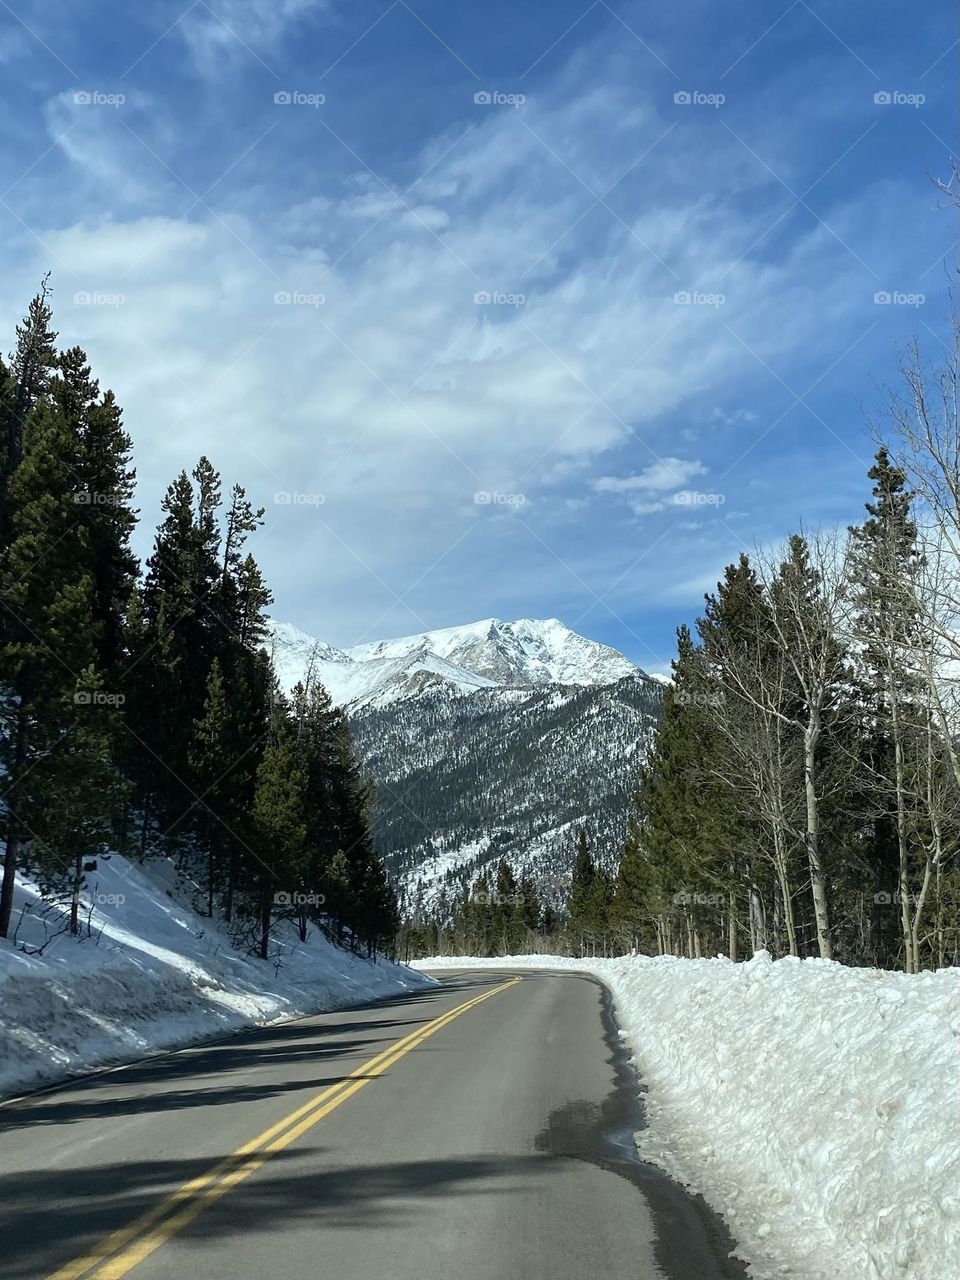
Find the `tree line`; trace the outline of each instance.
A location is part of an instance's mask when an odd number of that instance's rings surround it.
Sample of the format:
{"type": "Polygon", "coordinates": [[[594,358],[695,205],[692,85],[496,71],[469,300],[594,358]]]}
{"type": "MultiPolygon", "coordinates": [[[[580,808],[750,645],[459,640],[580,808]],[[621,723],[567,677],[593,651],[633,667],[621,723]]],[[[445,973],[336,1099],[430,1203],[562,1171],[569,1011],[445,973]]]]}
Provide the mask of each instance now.
{"type": "Polygon", "coordinates": [[[0,361],[0,756],[4,850],[0,898],[0,937],[11,934],[16,872],[35,877],[47,896],[70,903],[70,928],[77,932],[85,876],[108,850],[141,858],[168,857],[196,883],[205,914],[224,918],[236,938],[267,959],[275,920],[292,919],[305,940],[311,920],[339,942],[371,952],[392,944],[397,923],[396,900],[373,846],[369,817],[372,795],[356,764],[346,718],[311,674],[288,695],[280,688],[269,656],[266,611],[273,599],[247,543],[264,519],[238,483],[225,496],[220,476],[206,456],[167,488],[151,555],[142,567],[130,547],[136,521],[131,443],[113,392],[101,391],[81,348],[58,349],[46,280],[18,327],[9,362],[0,361]]]}
{"type": "Polygon", "coordinates": [[[648,951],[696,956],[724,952],[735,959],[749,948],[913,971],[960,963],[960,422],[957,415],[960,365],[956,335],[944,368],[927,370],[914,348],[903,361],[904,391],[891,396],[891,421],[868,475],[873,487],[863,521],[841,533],[793,534],[780,553],[744,555],[728,567],[693,629],[680,628],[673,676],[653,748],[641,772],[633,821],[617,875],[617,912],[633,943],[648,951]]]}
{"type": "Polygon", "coordinates": [[[505,857],[481,869],[469,884],[462,885],[450,905],[442,894],[431,909],[403,922],[399,934],[398,953],[406,959],[434,955],[503,956],[523,954],[586,955],[614,955],[621,949],[622,930],[614,926],[616,878],[599,864],[584,827],[577,830],[573,865],[570,876],[517,875],[505,857]]]}
{"type": "Polygon", "coordinates": [[[524,950],[581,956],[639,952],[741,958],[763,948],[778,956],[818,956],[852,964],[917,971],[960,963],[960,330],[956,326],[945,363],[931,371],[913,346],[902,360],[902,391],[891,393],[889,422],[878,436],[863,520],[843,531],[793,533],[779,549],[740,555],[706,599],[694,627],[679,627],[673,673],[652,744],[639,773],[627,838],[614,870],[580,832],[569,890],[558,910],[549,912],[532,885],[522,907],[490,898],[491,890],[513,883],[502,869],[481,874],[448,911],[411,928],[404,942],[415,950],[477,955],[524,950]]]}
{"type": "Polygon", "coordinates": [[[483,868],[469,884],[462,887],[449,909],[440,906],[402,924],[399,935],[398,952],[404,960],[429,955],[500,956],[556,951],[560,917],[532,875],[517,877],[509,862],[502,857],[496,864],[483,868]]]}

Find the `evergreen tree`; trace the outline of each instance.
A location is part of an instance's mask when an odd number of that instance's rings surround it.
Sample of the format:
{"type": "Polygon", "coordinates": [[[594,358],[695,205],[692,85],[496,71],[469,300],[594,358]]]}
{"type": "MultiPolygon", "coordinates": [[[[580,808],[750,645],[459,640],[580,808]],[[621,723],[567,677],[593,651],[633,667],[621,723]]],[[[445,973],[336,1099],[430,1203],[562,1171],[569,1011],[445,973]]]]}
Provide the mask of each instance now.
{"type": "Polygon", "coordinates": [[[324,874],[324,895],[326,909],[333,922],[337,944],[343,941],[345,922],[352,916],[351,883],[351,867],[346,855],[342,849],[338,849],[334,854],[324,874]]]}
{"type": "Polygon", "coordinates": [[[57,335],[51,328],[52,314],[49,302],[50,290],[45,276],[40,291],[31,301],[27,315],[16,331],[16,345],[9,368],[0,373],[0,546],[11,535],[7,526],[7,507],[10,484],[23,452],[23,438],[28,416],[41,401],[47,390],[52,370],[56,362],[55,343],[57,335]]]}
{"type": "Polygon", "coordinates": [[[533,878],[528,875],[524,875],[519,882],[519,892],[521,899],[519,914],[523,930],[528,935],[537,933],[541,926],[544,912],[533,878]]]}
{"type": "Polygon", "coordinates": [[[318,686],[301,693],[294,715],[278,690],[264,643],[271,594],[246,543],[264,516],[235,484],[222,510],[220,476],[206,457],[170,486],[143,584],[129,543],[135,524],[130,443],[112,392],[102,392],[80,347],[57,353],[46,280],[17,333],[15,355],[0,364],[0,763],[6,783],[0,934],[9,929],[16,869],[29,868],[48,893],[69,893],[76,930],[84,871],[102,848],[126,849],[128,814],[138,816],[140,853],[178,853],[181,867],[205,868],[207,913],[214,915],[220,897],[229,920],[236,911],[257,917],[258,951],[268,954],[275,892],[295,892],[321,920],[321,884],[330,890],[337,933],[372,951],[391,946],[397,923],[396,899],[373,843],[369,815],[372,793],[356,762],[346,719],[318,686]]]}
{"type": "Polygon", "coordinates": [[[202,457],[191,479],[183,471],[168,489],[162,503],[164,514],[147,567],[141,603],[137,652],[132,654],[128,726],[134,741],[130,763],[140,803],[155,812],[166,839],[188,848],[196,805],[196,790],[188,768],[195,725],[203,718],[209,673],[213,660],[226,646],[215,595],[220,582],[219,535],[215,517],[220,482],[208,460],[202,457]]]}
{"type": "Polygon", "coordinates": [[[613,923],[615,895],[615,881],[613,876],[602,867],[596,867],[588,897],[586,918],[587,930],[592,939],[595,955],[598,948],[607,956],[612,941],[611,928],[613,923]]]}
{"type": "Polygon", "coordinates": [[[771,946],[765,903],[774,895],[774,871],[785,903],[789,949],[794,951],[789,864],[788,806],[784,796],[784,723],[785,703],[795,696],[795,682],[787,678],[775,644],[768,602],[749,558],[742,554],[736,564],[728,565],[715,593],[706,595],[704,614],[696,623],[702,649],[703,688],[699,696],[699,718],[703,755],[700,772],[701,800],[705,820],[701,880],[715,901],[725,899],[728,955],[737,959],[741,906],[745,899],[753,949],[771,946]]]}
{"type": "Polygon", "coordinates": [[[215,892],[226,887],[231,847],[238,839],[234,829],[242,820],[242,797],[237,795],[242,780],[237,770],[243,756],[250,750],[237,735],[235,722],[227,701],[221,666],[218,658],[214,658],[208,674],[203,714],[196,722],[189,758],[192,782],[198,794],[192,812],[192,819],[207,853],[207,916],[214,917],[215,892]]]}
{"type": "Polygon", "coordinates": [[[100,394],[83,351],[75,346],[57,357],[57,376],[50,382],[52,394],[71,424],[75,437],[76,516],[85,530],[94,593],[93,606],[97,631],[97,666],[110,688],[116,690],[124,656],[124,632],[127,612],[140,567],[129,546],[137,515],[132,507],[135,473],[130,465],[131,441],[122,425],[121,412],[111,391],[100,394]]]}
{"type": "Polygon", "coordinates": [[[571,885],[566,907],[567,925],[568,931],[575,940],[580,954],[584,954],[585,945],[592,932],[591,906],[596,870],[585,829],[580,827],[577,834],[577,845],[572,874],[571,885]]]}
{"type": "Polygon", "coordinates": [[[910,760],[917,756],[916,739],[926,737],[926,714],[923,709],[924,680],[916,662],[921,648],[919,609],[915,584],[922,563],[905,472],[891,461],[888,450],[881,446],[868,475],[873,482],[872,501],[866,503],[867,518],[861,526],[851,527],[853,583],[864,714],[862,745],[868,814],[873,833],[864,857],[872,880],[871,939],[876,963],[890,963],[896,947],[892,928],[894,913],[884,909],[883,898],[896,896],[900,903],[908,972],[917,969],[917,958],[912,952],[911,866],[910,791],[925,785],[911,775],[910,760]]]}
{"type": "Polygon", "coordinates": [[[654,742],[642,767],[635,801],[636,811],[618,871],[615,913],[636,941],[665,953],[683,949],[694,955],[698,942],[696,894],[709,891],[703,875],[702,850],[710,851],[709,837],[703,838],[710,815],[702,808],[703,761],[709,734],[702,711],[704,679],[701,658],[687,627],[678,629],[678,655],[673,664],[673,682],[667,694],[654,742]]]}
{"type": "Polygon", "coordinates": [[[269,958],[269,943],[274,903],[280,895],[291,896],[290,886],[300,879],[306,835],[306,822],[303,803],[303,778],[296,759],[293,738],[282,701],[278,701],[271,729],[271,738],[264,751],[257,771],[251,818],[256,851],[256,860],[253,873],[259,928],[259,953],[262,959],[269,958]]]}
{"type": "MultiPolygon", "coordinates": [[[[82,776],[86,768],[77,762],[95,749],[95,738],[83,749],[84,734],[77,733],[68,752],[63,744],[77,726],[73,715],[84,685],[95,683],[96,633],[87,531],[75,521],[75,436],[61,407],[44,398],[31,409],[22,436],[22,456],[11,477],[7,497],[8,542],[0,555],[0,606],[4,617],[0,678],[4,693],[0,709],[0,744],[7,781],[4,871],[0,896],[0,936],[7,936],[11,915],[15,874],[23,846],[36,842],[37,851],[57,849],[59,843],[38,834],[44,793],[68,788],[68,778],[82,776]]],[[[82,827],[91,808],[99,808],[99,799],[81,786],[73,790],[72,820],[82,827]]],[[[57,864],[46,868],[48,875],[68,875],[70,869],[57,864]]]]}
{"type": "Polygon", "coordinates": [[[825,755],[850,709],[849,682],[845,651],[836,631],[835,607],[846,591],[842,580],[826,583],[822,569],[813,563],[806,538],[795,534],[788,540],[788,552],[770,586],[770,599],[778,643],[791,662],[799,694],[799,710],[795,723],[802,738],[806,816],[805,843],[818,953],[824,958],[833,957],[833,932],[830,913],[829,871],[836,866],[838,849],[825,846],[821,800],[826,776],[825,755]]]}

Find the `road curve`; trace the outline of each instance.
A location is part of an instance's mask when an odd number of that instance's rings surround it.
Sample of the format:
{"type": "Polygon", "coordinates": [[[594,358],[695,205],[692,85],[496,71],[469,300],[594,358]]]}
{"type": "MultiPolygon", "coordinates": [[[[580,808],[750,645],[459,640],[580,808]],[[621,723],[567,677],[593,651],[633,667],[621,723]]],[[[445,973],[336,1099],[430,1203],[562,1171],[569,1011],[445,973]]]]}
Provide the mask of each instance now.
{"type": "Polygon", "coordinates": [[[642,1123],[635,1078],[620,1049],[606,990],[585,974],[483,972],[442,972],[442,986],[376,1004],[305,1019],[149,1060],[0,1107],[0,1277],[8,1280],[261,1280],[265,1277],[414,1280],[586,1280],[742,1280],[724,1226],[699,1202],[635,1156],[631,1134],[642,1123]]]}

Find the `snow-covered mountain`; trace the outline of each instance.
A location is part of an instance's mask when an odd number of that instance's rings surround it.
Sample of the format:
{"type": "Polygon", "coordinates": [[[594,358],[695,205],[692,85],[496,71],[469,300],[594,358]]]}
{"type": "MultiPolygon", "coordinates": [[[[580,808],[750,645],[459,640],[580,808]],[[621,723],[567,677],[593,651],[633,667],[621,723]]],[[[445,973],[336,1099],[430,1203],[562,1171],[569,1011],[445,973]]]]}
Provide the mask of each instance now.
{"type": "Polygon", "coordinates": [[[579,826],[587,828],[596,856],[612,870],[626,834],[639,766],[645,757],[659,714],[664,689],[638,672],[606,685],[483,689],[467,697],[450,698],[436,690],[380,708],[365,708],[350,719],[357,752],[376,785],[375,829],[378,848],[404,888],[406,909],[417,916],[448,908],[459,889],[487,865],[506,858],[517,875],[530,875],[554,906],[563,900],[572,866],[579,826]]]}
{"type": "Polygon", "coordinates": [[[309,636],[287,623],[271,622],[271,640],[274,662],[283,684],[288,688],[306,676],[311,667],[316,678],[327,688],[335,702],[352,710],[364,706],[383,706],[436,688],[453,695],[469,694],[483,688],[535,688],[553,684],[581,687],[609,684],[640,671],[632,662],[616,650],[575,633],[557,619],[504,621],[488,619],[477,622],[338,650],[309,636]]]}
{"type": "Polygon", "coordinates": [[[658,718],[664,688],[618,651],[577,634],[557,619],[487,620],[338,650],[281,621],[270,624],[273,660],[283,685],[288,689],[311,673],[348,712],[359,760],[376,787],[374,823],[377,844],[402,889],[406,910],[418,915],[448,908],[459,888],[485,866],[506,857],[518,874],[531,874],[554,904],[560,900],[572,864],[577,828],[586,825],[600,860],[612,867],[625,835],[636,777],[658,718]]]}

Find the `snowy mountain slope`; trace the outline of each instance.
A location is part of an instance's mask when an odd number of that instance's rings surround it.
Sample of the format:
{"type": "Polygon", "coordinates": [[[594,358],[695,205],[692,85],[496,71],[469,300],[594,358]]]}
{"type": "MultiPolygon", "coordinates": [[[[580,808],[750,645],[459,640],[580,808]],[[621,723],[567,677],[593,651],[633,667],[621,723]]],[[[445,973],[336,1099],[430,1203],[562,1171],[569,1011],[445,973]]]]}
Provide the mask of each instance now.
{"type": "Polygon", "coordinates": [[[536,686],[551,683],[581,685],[608,683],[637,671],[635,665],[614,649],[576,634],[557,619],[537,620],[522,619],[512,623],[487,619],[474,623],[356,647],[348,651],[352,657],[362,661],[374,658],[431,652],[453,664],[502,685],[536,686]]]}
{"type": "Polygon", "coordinates": [[[318,676],[328,689],[336,680],[338,671],[345,671],[353,665],[347,654],[308,635],[289,623],[270,620],[270,636],[267,642],[281,686],[286,689],[292,689],[297,682],[303,680],[311,666],[318,672],[318,676]]]}
{"type": "Polygon", "coordinates": [[[418,915],[444,906],[484,865],[506,858],[518,874],[532,874],[546,897],[561,897],[573,859],[577,827],[586,826],[599,859],[612,868],[626,833],[638,769],[658,720],[663,687],[639,673],[611,684],[584,688],[550,685],[523,690],[485,690],[454,700],[434,691],[416,701],[363,709],[352,717],[353,738],[360,758],[376,787],[374,826],[379,851],[406,890],[406,907],[418,915]]]}
{"type": "Polygon", "coordinates": [[[493,619],[337,650],[285,623],[271,622],[271,650],[282,683],[288,688],[305,676],[310,665],[335,702],[353,709],[366,705],[383,706],[437,687],[455,696],[494,686],[530,688],[553,684],[581,686],[607,684],[638,672],[638,668],[618,651],[576,634],[557,619],[503,622],[493,619]]]}
{"type": "Polygon", "coordinates": [[[310,665],[335,702],[347,709],[361,766],[375,785],[374,829],[378,849],[399,882],[405,908],[417,914],[446,909],[456,892],[485,866],[506,857],[518,874],[533,874],[546,898],[559,903],[570,871],[578,826],[586,826],[600,860],[612,868],[625,836],[636,777],[659,714],[665,687],[615,650],[577,634],[556,619],[487,620],[339,650],[315,641],[289,624],[272,623],[274,661],[287,688],[304,677],[310,665]]]}
{"type": "Polygon", "coordinates": [[[81,918],[91,935],[76,937],[62,930],[70,907],[43,900],[35,883],[25,877],[17,877],[13,937],[0,941],[0,1095],[27,1089],[107,1065],[226,1034],[246,1026],[260,1025],[399,993],[422,985],[419,974],[384,960],[369,961],[333,945],[315,928],[302,944],[291,922],[277,921],[273,930],[273,955],[266,963],[234,945],[225,926],[195,913],[191,906],[191,885],[177,876],[170,860],[134,863],[117,854],[97,858],[98,865],[82,895],[81,918]]]}

